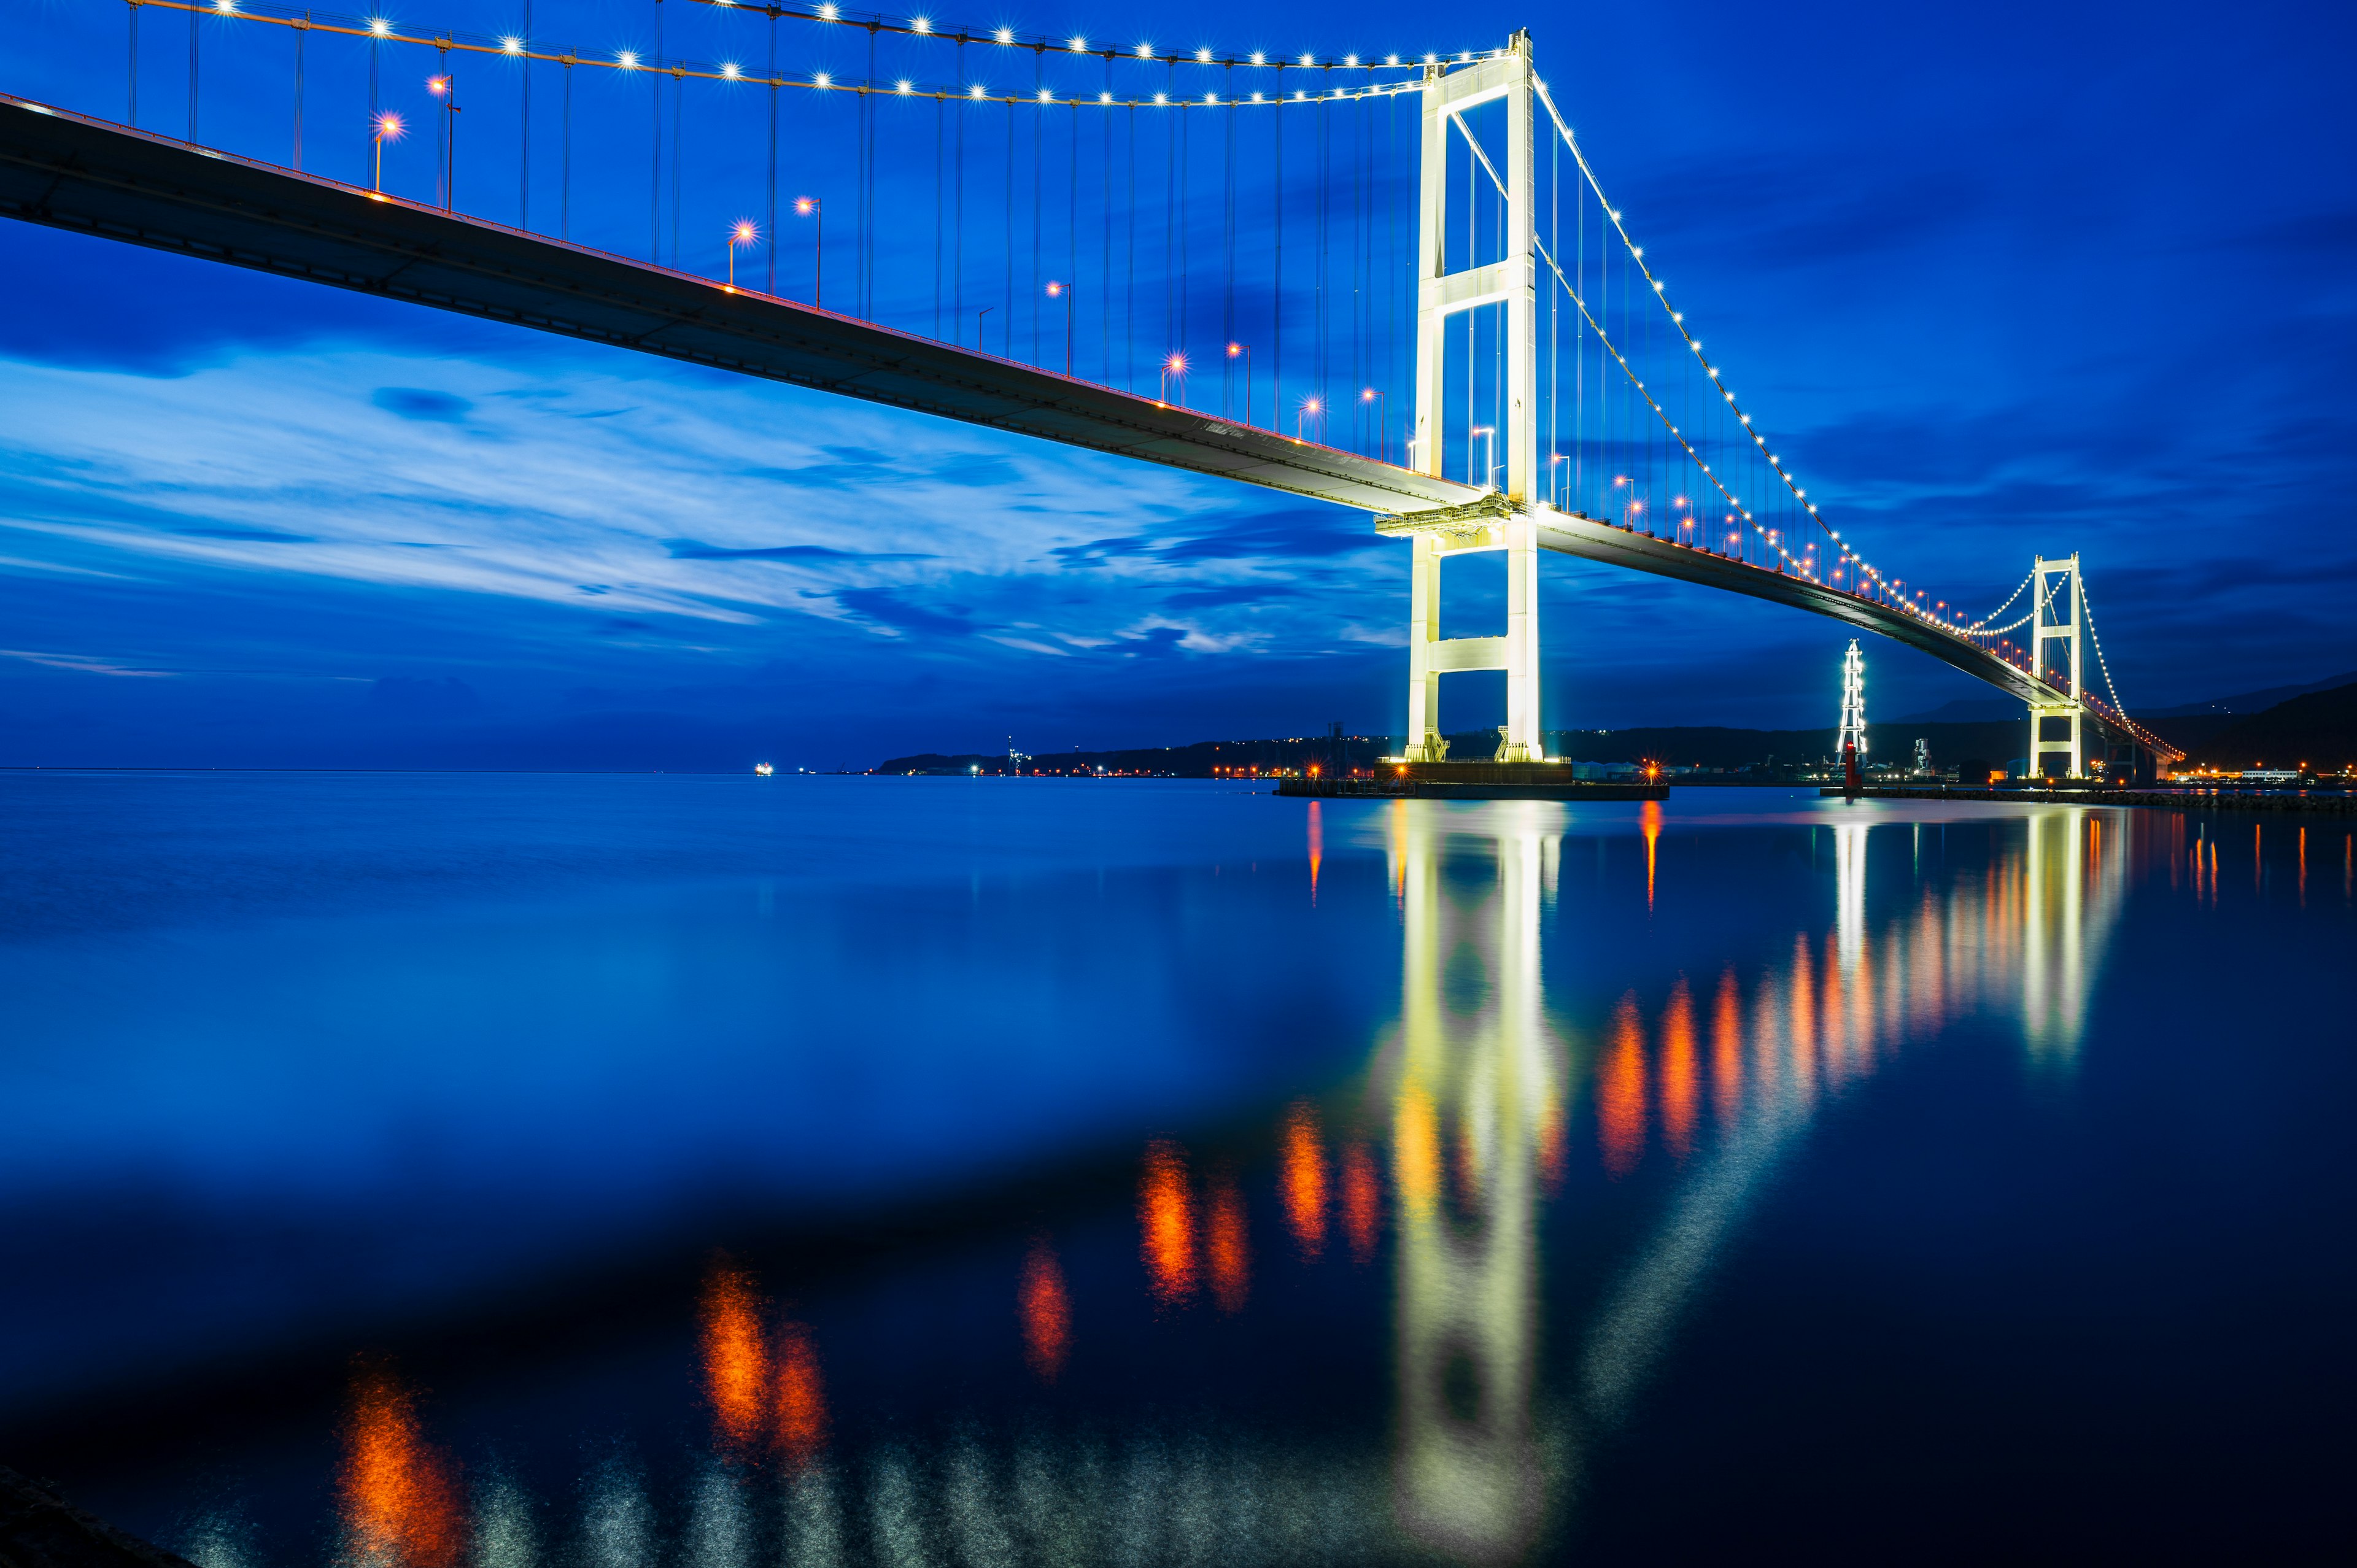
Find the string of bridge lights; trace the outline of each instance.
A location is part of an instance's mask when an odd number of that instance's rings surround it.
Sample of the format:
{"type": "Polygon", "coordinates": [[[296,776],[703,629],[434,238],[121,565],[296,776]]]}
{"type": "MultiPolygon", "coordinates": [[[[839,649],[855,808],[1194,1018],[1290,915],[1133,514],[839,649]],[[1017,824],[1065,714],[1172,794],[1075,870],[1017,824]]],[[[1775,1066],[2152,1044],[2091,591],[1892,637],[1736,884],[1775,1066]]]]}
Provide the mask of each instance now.
{"type": "MultiPolygon", "coordinates": [[[[1723,367],[1713,365],[1705,354],[1702,344],[1686,327],[1684,313],[1674,308],[1666,297],[1666,283],[1656,277],[1645,262],[1643,249],[1636,244],[1623,223],[1621,211],[1613,206],[1543,80],[1534,78],[1534,87],[1581,174],[1598,199],[1599,206],[1687,348],[1780,481],[1838,548],[1838,564],[1848,564],[1866,575],[1898,608],[1953,634],[1970,635],[1950,618],[1909,602],[1900,592],[1904,582],[1885,576],[1823,519],[1816,505],[1806,500],[1806,492],[1780,460],[1722,379],[1723,367]]],[[[1704,464],[1648,392],[1646,398],[1702,469],[1753,528],[1766,547],[1775,551],[1781,560],[1813,578],[1816,574],[1771,536],[1771,532],[1727,492],[1725,485],[1704,464]]],[[[1621,364],[1641,392],[1645,389],[1623,359],[1621,364]]],[[[1585,317],[1587,309],[1566,282],[1566,286],[1585,317]]],[[[1563,278],[1559,266],[1555,268],[1558,279],[1563,278]]]]}
{"type": "MultiPolygon", "coordinates": [[[[2107,691],[2110,694],[2114,713],[2124,723],[2127,722],[2124,702],[2120,698],[2111,676],[2093,619],[2091,602],[2086,592],[2084,578],[2081,575],[2078,582],[2079,609],[2086,619],[2090,641],[2093,646],[2107,691]]],[[[2073,685],[2077,686],[2077,672],[2073,671],[2073,685]]]]}
{"type": "Polygon", "coordinates": [[[1501,49],[1443,53],[1318,56],[1314,51],[1290,56],[1265,49],[1230,55],[1203,45],[1191,49],[1159,50],[1149,39],[1122,48],[1097,42],[1085,31],[1061,37],[1022,34],[1008,25],[980,28],[962,25],[955,27],[921,13],[896,21],[880,13],[856,13],[833,3],[802,6],[745,4],[738,0],[693,0],[709,7],[782,19],[836,25],[866,32],[928,38],[960,44],[977,43],[1034,51],[1101,58],[1109,63],[1120,59],[1231,69],[1240,67],[1274,70],[1420,70],[1428,66],[1469,64],[1503,56],[1501,49]]]}
{"type": "MultiPolygon", "coordinates": [[[[851,94],[1066,108],[1094,107],[1179,109],[1269,107],[1388,98],[1421,91],[1421,80],[1345,87],[1187,95],[1168,91],[1131,98],[1103,90],[1093,95],[1060,95],[1045,86],[1030,92],[991,92],[984,82],[927,87],[908,77],[886,81],[843,79],[823,70],[802,76],[757,74],[736,61],[704,62],[651,59],[633,49],[616,49],[608,55],[537,49],[520,35],[482,35],[439,28],[430,36],[400,31],[390,18],[303,11],[251,0],[126,0],[131,6],[194,13],[381,42],[431,47],[438,51],[492,55],[514,59],[757,86],[851,94]]],[[[1155,54],[1147,43],[1132,51],[1088,49],[1086,38],[1075,37],[1061,43],[1019,38],[1008,27],[984,33],[942,33],[921,16],[903,25],[853,20],[827,5],[805,10],[737,5],[726,0],[691,0],[718,8],[815,22],[838,22],[865,30],[938,38],[953,43],[977,42],[1157,63],[1273,69],[1417,69],[1427,63],[1475,63],[1502,51],[1461,51],[1453,58],[1429,54],[1412,65],[1393,55],[1383,62],[1361,62],[1355,54],[1322,62],[1307,54],[1286,60],[1257,52],[1244,59],[1216,57],[1207,48],[1189,54],[1155,54]]]]}
{"type": "Polygon", "coordinates": [[[2013,629],[2027,622],[2018,621],[2005,627],[1988,628],[1986,624],[2003,614],[2029,586],[2037,575],[2034,571],[2024,578],[2022,583],[1995,609],[1975,620],[1970,629],[1978,636],[1985,628],[1989,636],[2013,629]]]}

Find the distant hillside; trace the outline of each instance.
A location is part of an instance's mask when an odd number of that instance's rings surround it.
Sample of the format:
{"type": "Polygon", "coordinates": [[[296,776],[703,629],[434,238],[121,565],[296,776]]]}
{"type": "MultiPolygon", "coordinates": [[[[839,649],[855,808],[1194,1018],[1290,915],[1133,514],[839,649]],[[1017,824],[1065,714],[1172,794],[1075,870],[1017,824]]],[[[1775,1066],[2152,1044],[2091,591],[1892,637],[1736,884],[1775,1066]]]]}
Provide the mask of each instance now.
{"type": "Polygon", "coordinates": [[[2238,768],[2255,766],[2290,766],[2303,762],[2322,769],[2334,769],[2357,761],[2357,682],[2296,697],[2239,721],[2192,750],[2194,761],[2223,768],[2238,768]]]}
{"type": "MultiPolygon", "coordinates": [[[[1543,737],[1551,756],[1584,762],[1645,762],[1739,771],[1813,766],[1831,757],[1835,736],[1832,727],[1770,731],[1710,726],[1657,726],[1609,731],[1548,731],[1543,737]]],[[[1314,762],[1331,767],[1330,743],[1323,737],[1282,737],[1253,740],[1204,741],[1182,746],[1045,753],[1025,759],[1022,771],[1057,775],[1106,773],[1158,777],[1209,778],[1229,772],[1302,768],[1314,762]]],[[[2026,753],[2027,719],[1966,724],[1905,722],[1868,725],[1872,761],[1906,763],[1917,737],[1926,739],[1935,768],[1971,759],[1999,766],[2026,753]]],[[[872,770],[880,774],[1002,776],[1010,770],[1006,755],[922,753],[886,759],[872,770]]],[[[1354,736],[1344,740],[1347,765],[1364,768],[1402,747],[1398,736],[1354,736]]],[[[1486,761],[1494,752],[1495,730],[1451,735],[1452,758],[1486,761]]]]}
{"type": "Polygon", "coordinates": [[[2157,709],[2143,716],[2164,718],[2198,714],[2255,715],[2298,696],[2326,692],[2357,682],[2357,671],[2349,671],[2316,682],[2276,687],[2172,707],[2157,709]]]}

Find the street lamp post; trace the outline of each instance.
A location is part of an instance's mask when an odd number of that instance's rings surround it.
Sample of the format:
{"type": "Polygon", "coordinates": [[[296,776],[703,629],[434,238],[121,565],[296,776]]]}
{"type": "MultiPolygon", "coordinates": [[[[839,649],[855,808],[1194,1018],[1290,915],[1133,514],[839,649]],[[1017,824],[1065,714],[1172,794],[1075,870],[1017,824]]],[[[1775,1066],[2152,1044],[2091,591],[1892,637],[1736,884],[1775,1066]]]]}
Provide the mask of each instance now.
{"type": "Polygon", "coordinates": [[[1383,414],[1385,393],[1372,388],[1364,388],[1359,400],[1363,404],[1371,403],[1374,403],[1377,422],[1378,448],[1377,458],[1380,462],[1387,460],[1387,436],[1383,422],[1383,414]]]}
{"type": "Polygon", "coordinates": [[[1321,399],[1314,394],[1304,399],[1297,411],[1297,444],[1300,444],[1304,439],[1302,433],[1303,421],[1307,417],[1321,417],[1324,410],[1321,399]]]}
{"type": "Polygon", "coordinates": [[[1183,407],[1184,380],[1188,368],[1188,362],[1183,352],[1173,352],[1163,361],[1161,369],[1161,385],[1157,401],[1166,404],[1170,402],[1169,391],[1172,380],[1176,378],[1179,384],[1181,402],[1183,407]]]}
{"type": "Polygon", "coordinates": [[[1051,298],[1060,296],[1066,305],[1067,323],[1067,347],[1065,375],[1069,380],[1072,373],[1073,322],[1073,288],[1071,284],[1050,280],[1046,286],[1046,292],[1051,298]]]}
{"type": "Polygon", "coordinates": [[[1555,466],[1567,462],[1568,454],[1556,453],[1549,456],[1549,476],[1550,505],[1559,510],[1564,510],[1560,494],[1559,475],[1555,466]]]}
{"type": "Polygon", "coordinates": [[[814,220],[814,274],[813,306],[823,309],[823,204],[819,198],[802,197],[795,199],[794,209],[797,215],[809,216],[814,220]]]}
{"type": "Polygon", "coordinates": [[[1227,345],[1226,351],[1228,359],[1243,358],[1246,365],[1246,416],[1245,423],[1248,427],[1252,424],[1253,393],[1252,346],[1232,341],[1227,345]]]}
{"type": "Polygon", "coordinates": [[[1483,462],[1480,483],[1488,484],[1494,472],[1494,464],[1491,460],[1494,456],[1494,427],[1485,426],[1473,426],[1469,433],[1469,436],[1481,439],[1483,443],[1483,462]]]}
{"type": "Polygon", "coordinates": [[[750,246],[759,242],[759,228],[751,220],[740,220],[730,228],[727,249],[728,254],[728,285],[734,290],[734,270],[735,257],[738,248],[750,246]]]}
{"type": "Polygon", "coordinates": [[[455,208],[455,115],[460,111],[455,101],[455,73],[446,72],[428,81],[428,90],[442,103],[443,182],[446,211],[455,208]]]}
{"type": "Polygon", "coordinates": [[[372,192],[382,195],[382,148],[385,142],[399,139],[403,134],[403,124],[398,113],[386,113],[380,115],[376,122],[372,139],[374,143],[374,175],[372,192]]]}

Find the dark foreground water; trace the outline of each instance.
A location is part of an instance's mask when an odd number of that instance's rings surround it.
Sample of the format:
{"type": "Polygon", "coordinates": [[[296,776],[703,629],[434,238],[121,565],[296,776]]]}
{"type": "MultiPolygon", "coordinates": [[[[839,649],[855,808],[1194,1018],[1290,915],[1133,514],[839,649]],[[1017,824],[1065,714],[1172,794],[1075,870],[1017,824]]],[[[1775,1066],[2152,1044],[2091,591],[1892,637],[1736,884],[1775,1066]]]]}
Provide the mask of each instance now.
{"type": "Polygon", "coordinates": [[[2357,989],[2349,829],[2214,813],[1822,801],[1798,792],[1687,790],[1663,807],[1286,801],[1222,786],[1060,781],[0,775],[0,1458],[210,1567],[595,1568],[1820,1559],[2242,1560],[2347,1544],[2357,1343],[2357,989]]]}

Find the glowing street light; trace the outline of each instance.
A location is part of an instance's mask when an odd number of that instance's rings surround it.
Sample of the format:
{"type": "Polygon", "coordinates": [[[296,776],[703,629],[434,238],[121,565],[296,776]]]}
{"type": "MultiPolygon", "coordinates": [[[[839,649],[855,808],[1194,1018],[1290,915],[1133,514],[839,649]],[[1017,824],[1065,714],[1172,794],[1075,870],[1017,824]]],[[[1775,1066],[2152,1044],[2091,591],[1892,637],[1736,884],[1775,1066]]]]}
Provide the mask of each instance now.
{"type": "Polygon", "coordinates": [[[1370,403],[1374,405],[1378,440],[1377,461],[1387,461],[1387,433],[1384,422],[1384,414],[1386,393],[1371,387],[1362,389],[1359,401],[1363,405],[1370,403]]]}
{"type": "MultiPolygon", "coordinates": [[[[1484,462],[1480,482],[1489,485],[1493,481],[1496,467],[1494,463],[1494,427],[1485,426],[1473,426],[1468,435],[1483,440],[1484,462]]],[[[1469,460],[1470,453],[1469,442],[1469,460]]]]}
{"type": "Polygon", "coordinates": [[[1182,404],[1184,392],[1184,379],[1188,370],[1188,361],[1183,352],[1172,352],[1161,364],[1161,388],[1158,401],[1166,404],[1170,402],[1170,386],[1174,378],[1178,381],[1182,404]]]}
{"type": "Polygon", "coordinates": [[[1305,418],[1322,421],[1324,407],[1322,399],[1314,394],[1305,398],[1297,410],[1297,445],[1303,441],[1302,425],[1305,418]]]}
{"type": "Polygon", "coordinates": [[[798,197],[793,204],[796,215],[812,217],[814,221],[814,275],[813,307],[823,308],[823,205],[820,199],[813,197],[798,197]]]}
{"type": "Polygon", "coordinates": [[[759,242],[759,226],[749,219],[740,219],[730,227],[727,243],[728,260],[728,285],[734,290],[734,266],[737,251],[740,248],[748,248],[759,242]]]}
{"type": "Polygon", "coordinates": [[[372,139],[375,145],[373,192],[382,194],[382,147],[385,142],[400,139],[404,133],[404,124],[398,113],[384,113],[376,119],[372,139]]]}
{"type": "Polygon", "coordinates": [[[1061,296],[1066,306],[1067,322],[1067,347],[1065,375],[1069,380],[1072,374],[1073,326],[1073,285],[1068,283],[1050,280],[1046,286],[1046,293],[1051,298],[1061,296]]]}
{"type": "Polygon", "coordinates": [[[1232,340],[1226,347],[1226,356],[1231,360],[1242,358],[1246,365],[1246,416],[1245,423],[1248,427],[1252,424],[1253,393],[1252,346],[1232,340]]]}
{"type": "Polygon", "coordinates": [[[447,72],[429,79],[426,89],[442,103],[443,191],[446,210],[453,209],[455,203],[455,115],[460,112],[455,101],[455,74],[447,72]]]}

